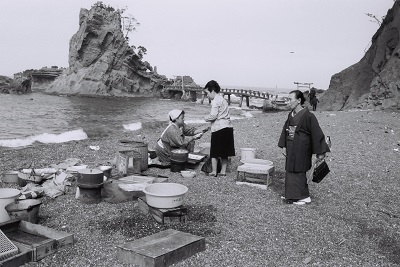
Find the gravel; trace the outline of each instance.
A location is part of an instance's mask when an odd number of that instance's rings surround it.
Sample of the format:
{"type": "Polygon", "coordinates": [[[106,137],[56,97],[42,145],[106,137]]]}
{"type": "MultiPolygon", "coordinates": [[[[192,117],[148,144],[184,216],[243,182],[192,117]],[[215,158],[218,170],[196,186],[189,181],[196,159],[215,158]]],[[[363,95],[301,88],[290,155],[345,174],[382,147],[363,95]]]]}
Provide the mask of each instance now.
{"type": "MultiPolygon", "coordinates": [[[[174,265],[175,266],[396,266],[400,265],[400,207],[397,203],[399,193],[400,113],[361,111],[334,112],[324,111],[315,113],[325,134],[331,136],[333,146],[327,162],[332,172],[319,184],[310,184],[312,204],[301,206],[284,204],[280,198],[284,187],[284,158],[277,143],[283,124],[287,116],[287,112],[267,113],[252,110],[254,117],[234,121],[236,156],[231,159],[227,177],[209,177],[199,172],[195,178],[186,179],[168,170],[151,168],[143,174],[168,176],[170,181],[186,185],[189,189],[185,202],[188,208],[188,223],[157,224],[150,215],[141,213],[135,200],[114,204],[103,201],[93,205],[84,204],[75,198],[75,182],[65,194],[54,199],[44,198],[40,210],[39,224],[74,234],[75,245],[64,248],[38,262],[29,263],[24,266],[129,266],[119,261],[116,256],[116,246],[128,240],[134,240],[170,228],[206,237],[206,250],[174,265]],[[240,147],[256,147],[256,158],[271,159],[275,165],[273,184],[266,190],[248,186],[235,184],[236,168],[240,164],[240,147]]],[[[105,164],[113,158],[119,139],[146,136],[151,148],[163,128],[159,127],[145,128],[133,133],[116,133],[109,137],[58,144],[40,144],[20,149],[1,149],[0,172],[28,167],[33,160],[35,167],[46,167],[50,164],[61,162],[68,158],[79,158],[90,166],[105,164]],[[92,151],[89,145],[100,145],[100,150],[92,151]]],[[[209,132],[199,142],[209,142],[209,132]]],[[[1,182],[0,187],[10,187],[1,182]]]]}

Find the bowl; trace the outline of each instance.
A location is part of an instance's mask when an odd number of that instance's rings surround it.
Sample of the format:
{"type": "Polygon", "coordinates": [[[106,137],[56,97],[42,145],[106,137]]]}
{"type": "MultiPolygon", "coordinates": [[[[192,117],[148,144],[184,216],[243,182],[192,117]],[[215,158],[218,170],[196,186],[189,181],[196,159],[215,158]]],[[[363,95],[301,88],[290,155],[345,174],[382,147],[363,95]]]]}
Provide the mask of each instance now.
{"type": "Polygon", "coordinates": [[[145,187],[143,191],[146,195],[146,201],[148,205],[157,208],[175,208],[183,205],[185,195],[189,189],[185,186],[180,184],[174,183],[154,183],[156,184],[151,184],[145,187]]]}
{"type": "Polygon", "coordinates": [[[181,175],[185,178],[192,178],[196,176],[196,172],[195,171],[183,170],[182,172],[181,170],[181,175]]]}

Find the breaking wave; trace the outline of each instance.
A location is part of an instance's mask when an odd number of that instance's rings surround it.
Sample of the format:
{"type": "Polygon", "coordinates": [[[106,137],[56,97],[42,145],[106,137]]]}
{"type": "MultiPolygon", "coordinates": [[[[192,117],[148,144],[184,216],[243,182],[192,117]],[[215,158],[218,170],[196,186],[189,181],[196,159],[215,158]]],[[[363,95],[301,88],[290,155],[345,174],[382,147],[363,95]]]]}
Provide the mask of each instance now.
{"type": "Polygon", "coordinates": [[[88,138],[87,134],[81,129],[69,131],[59,134],[53,134],[45,133],[31,136],[21,139],[12,139],[0,140],[0,146],[13,148],[27,146],[31,145],[35,142],[46,143],[61,143],[70,141],[75,140],[83,140],[88,138]]]}

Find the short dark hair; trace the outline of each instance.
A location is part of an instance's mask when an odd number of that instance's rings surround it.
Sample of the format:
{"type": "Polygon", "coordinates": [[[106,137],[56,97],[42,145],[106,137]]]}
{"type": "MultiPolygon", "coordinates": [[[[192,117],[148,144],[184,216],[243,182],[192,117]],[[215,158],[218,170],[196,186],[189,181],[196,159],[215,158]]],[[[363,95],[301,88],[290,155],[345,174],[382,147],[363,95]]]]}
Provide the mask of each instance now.
{"type": "Polygon", "coordinates": [[[213,80],[209,81],[205,86],[204,89],[206,89],[210,92],[215,91],[213,92],[219,93],[221,89],[219,85],[215,80],[213,80]]]}
{"type": "Polygon", "coordinates": [[[305,101],[305,98],[303,93],[299,90],[294,90],[292,91],[288,94],[294,93],[296,98],[296,99],[300,99],[301,101],[301,103],[299,104],[303,105],[305,101]]]}

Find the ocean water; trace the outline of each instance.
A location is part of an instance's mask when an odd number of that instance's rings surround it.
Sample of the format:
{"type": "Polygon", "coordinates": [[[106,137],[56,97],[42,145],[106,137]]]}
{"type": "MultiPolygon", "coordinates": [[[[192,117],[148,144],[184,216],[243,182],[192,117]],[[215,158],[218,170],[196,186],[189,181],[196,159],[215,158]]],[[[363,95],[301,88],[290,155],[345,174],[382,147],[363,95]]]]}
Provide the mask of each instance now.
{"type": "MultiPolygon", "coordinates": [[[[206,104],[195,103],[182,101],[144,98],[102,98],[74,97],[47,95],[40,93],[32,93],[23,95],[0,94],[0,147],[22,147],[31,145],[36,142],[45,143],[57,143],[110,135],[115,132],[122,131],[130,131],[134,132],[155,123],[167,123],[169,110],[176,108],[185,109],[185,123],[206,123],[202,118],[209,112],[210,106],[206,104]]],[[[248,111],[239,109],[233,103],[232,108],[232,119],[241,119],[253,116],[248,111]]]]}

